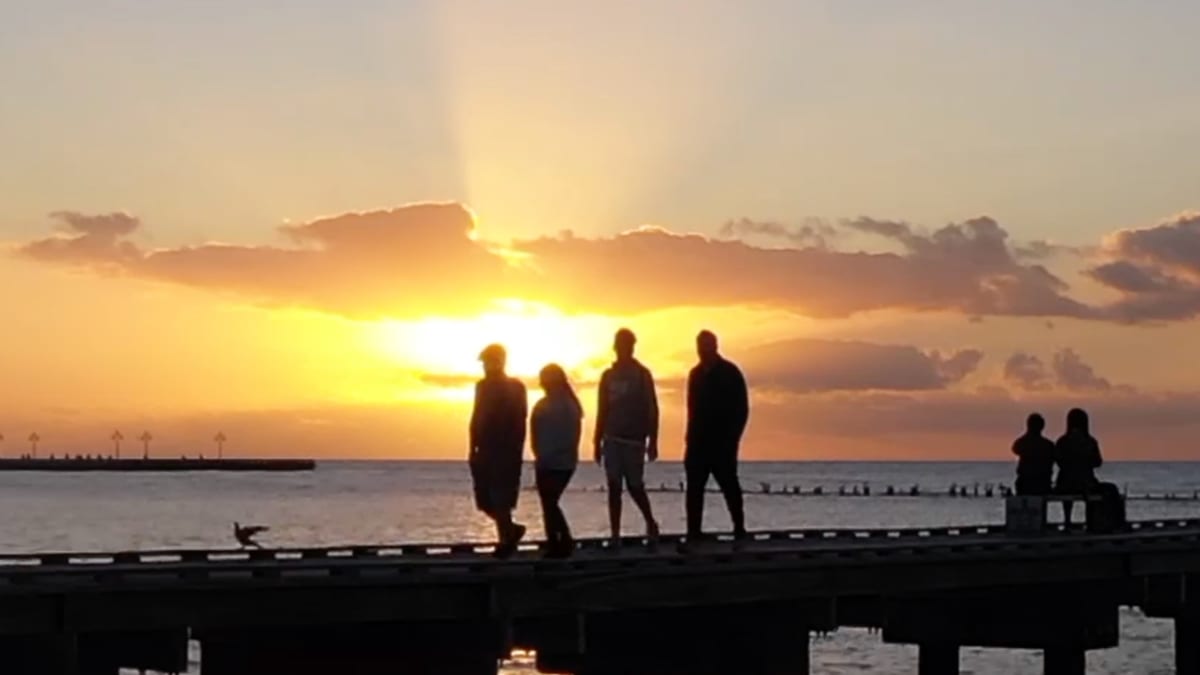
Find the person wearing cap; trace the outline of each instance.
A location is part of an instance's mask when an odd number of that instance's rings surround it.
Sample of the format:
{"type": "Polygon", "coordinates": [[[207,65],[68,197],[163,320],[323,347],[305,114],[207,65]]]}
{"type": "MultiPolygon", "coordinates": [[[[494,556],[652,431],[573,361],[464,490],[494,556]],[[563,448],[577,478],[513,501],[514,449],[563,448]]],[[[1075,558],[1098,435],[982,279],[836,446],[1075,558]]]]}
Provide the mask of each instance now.
{"type": "Polygon", "coordinates": [[[606,476],[612,547],[619,547],[621,542],[622,491],[626,488],[643,516],[649,543],[656,543],[659,532],[644,484],[644,465],[646,460],[656,461],[658,453],[659,412],[653,378],[649,370],[633,356],[636,338],[631,330],[623,328],[616,332],[614,340],[615,361],[601,376],[598,388],[597,416],[594,437],[594,460],[603,464],[606,476]]]}
{"type": "Polygon", "coordinates": [[[715,479],[724,497],[734,530],[735,542],[746,539],[743,497],[738,475],[738,458],[740,441],[748,422],[749,412],[748,388],[741,370],[719,353],[717,335],[705,329],[696,336],[698,363],[689,373],[687,381],[687,413],[684,463],[687,482],[687,492],[685,504],[688,543],[701,539],[705,495],[710,475],[715,479]]]}
{"type": "Polygon", "coordinates": [[[519,493],[526,428],[527,406],[526,389],[520,381],[505,374],[506,352],[501,345],[491,344],[479,354],[485,377],[476,383],[469,433],[469,464],[473,481],[475,506],[495,522],[498,542],[495,553],[497,557],[504,558],[513,555],[526,530],[524,526],[513,521],[512,513],[516,506],[519,493]]]}

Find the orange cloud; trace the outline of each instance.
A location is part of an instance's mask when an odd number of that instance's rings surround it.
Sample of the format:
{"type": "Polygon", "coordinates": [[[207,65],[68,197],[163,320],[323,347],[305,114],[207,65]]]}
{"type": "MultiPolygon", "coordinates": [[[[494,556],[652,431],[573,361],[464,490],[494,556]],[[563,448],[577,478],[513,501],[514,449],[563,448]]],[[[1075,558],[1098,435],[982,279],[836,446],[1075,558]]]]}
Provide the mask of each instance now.
{"type": "Polygon", "coordinates": [[[625,314],[673,307],[734,306],[772,307],[816,318],[845,317],[874,310],[941,311],[976,316],[1066,317],[1124,321],[1188,318],[1200,310],[1200,217],[1190,215],[1154,229],[1120,232],[1108,245],[1116,261],[1090,269],[1091,276],[1122,295],[1113,305],[1092,306],[1071,297],[1069,285],[1042,265],[1029,262],[1061,250],[1047,243],[1013,244],[999,223],[983,216],[924,233],[904,222],[864,218],[792,228],[773,223],[734,221],[724,233],[781,238],[788,246],[765,249],[742,241],[673,233],[661,228],[643,228],[611,237],[587,238],[569,234],[518,241],[503,251],[476,240],[472,214],[459,204],[416,204],[382,211],[346,214],[279,229],[292,245],[239,246],[215,244],[146,251],[127,240],[141,225],[130,215],[53,214],[68,226],[68,234],[34,241],[18,249],[24,255],[42,261],[118,271],[135,276],[239,294],[263,303],[305,306],[348,316],[375,318],[473,314],[496,298],[513,297],[548,303],[566,310],[625,314]],[[837,251],[827,244],[842,232],[881,237],[895,252],[837,251]]]}

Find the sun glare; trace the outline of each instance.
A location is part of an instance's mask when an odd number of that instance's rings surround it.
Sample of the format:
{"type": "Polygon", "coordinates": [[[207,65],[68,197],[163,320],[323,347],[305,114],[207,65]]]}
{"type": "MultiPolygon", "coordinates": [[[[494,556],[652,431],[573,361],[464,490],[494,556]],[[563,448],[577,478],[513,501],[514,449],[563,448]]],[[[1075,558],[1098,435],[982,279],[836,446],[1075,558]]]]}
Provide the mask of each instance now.
{"type": "Polygon", "coordinates": [[[534,376],[548,362],[558,363],[576,376],[588,376],[590,365],[607,356],[615,321],[600,316],[568,316],[551,307],[517,300],[495,302],[495,309],[471,319],[431,318],[411,322],[387,321],[380,323],[377,335],[379,348],[388,358],[426,374],[436,383],[438,378],[473,377],[479,374],[478,354],[485,345],[496,341],[506,346],[510,373],[519,376],[534,376]]]}

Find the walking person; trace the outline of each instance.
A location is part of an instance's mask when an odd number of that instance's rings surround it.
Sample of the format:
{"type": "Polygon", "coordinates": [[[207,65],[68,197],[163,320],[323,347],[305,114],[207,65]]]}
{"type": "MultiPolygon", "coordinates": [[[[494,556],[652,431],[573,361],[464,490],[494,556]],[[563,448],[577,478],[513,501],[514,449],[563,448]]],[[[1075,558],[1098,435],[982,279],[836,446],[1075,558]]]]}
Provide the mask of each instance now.
{"type": "MultiPolygon", "coordinates": [[[[1058,472],[1055,488],[1059,495],[1087,495],[1095,489],[1097,482],[1095,471],[1103,462],[1098,442],[1090,433],[1088,415],[1083,409],[1076,408],[1069,411],[1066,422],[1067,430],[1057,441],[1055,447],[1055,462],[1058,466],[1058,472]]],[[[1064,523],[1069,526],[1072,522],[1073,500],[1063,500],[1064,523]]]]}
{"type": "Polygon", "coordinates": [[[1018,458],[1016,486],[1016,494],[1022,496],[1046,496],[1052,493],[1052,477],[1055,458],[1055,444],[1043,435],[1046,423],[1042,415],[1035,413],[1028,416],[1026,423],[1026,432],[1014,441],[1012,451],[1018,458]]]}
{"type": "Polygon", "coordinates": [[[740,369],[720,354],[717,336],[706,330],[699,333],[695,341],[699,363],[689,373],[687,385],[687,414],[684,463],[687,482],[686,504],[687,542],[692,543],[701,539],[705,495],[710,475],[715,479],[723,495],[734,529],[735,543],[746,539],[743,497],[738,475],[738,455],[740,442],[749,418],[749,402],[746,381],[740,369]]]}
{"type": "Polygon", "coordinates": [[[623,328],[617,331],[614,340],[615,361],[602,375],[599,383],[597,414],[594,438],[594,460],[605,467],[612,547],[619,547],[621,543],[622,490],[626,488],[643,516],[647,537],[652,545],[656,544],[659,532],[644,485],[644,467],[647,460],[656,461],[658,453],[659,412],[654,382],[651,372],[634,357],[636,338],[632,331],[623,328]]]}
{"type": "Polygon", "coordinates": [[[512,517],[519,495],[527,411],[526,389],[520,381],[505,374],[506,353],[502,345],[492,344],[479,353],[485,376],[476,384],[469,436],[469,465],[474,485],[474,497],[477,508],[494,520],[497,534],[496,558],[507,558],[513,554],[526,531],[525,526],[514,522],[512,517]]]}
{"type": "Polygon", "coordinates": [[[566,558],[572,554],[575,546],[568,523],[559,502],[577,467],[581,432],[582,407],[562,368],[555,364],[549,364],[540,371],[539,380],[545,395],[533,407],[530,424],[531,443],[535,460],[536,485],[541,503],[547,544],[546,558],[566,558]]]}

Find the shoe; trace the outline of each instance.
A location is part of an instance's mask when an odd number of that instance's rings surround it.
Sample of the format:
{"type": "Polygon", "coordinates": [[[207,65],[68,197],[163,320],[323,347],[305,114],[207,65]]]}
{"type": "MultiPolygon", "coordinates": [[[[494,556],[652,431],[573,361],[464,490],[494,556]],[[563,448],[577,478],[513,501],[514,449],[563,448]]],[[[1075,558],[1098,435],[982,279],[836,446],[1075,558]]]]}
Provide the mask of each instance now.
{"type": "Polygon", "coordinates": [[[526,526],[518,523],[514,523],[512,529],[510,537],[514,548],[520,543],[527,531],[526,526]]]}
{"type": "Polygon", "coordinates": [[[646,530],[647,547],[653,550],[657,548],[660,532],[658,524],[652,520],[651,522],[647,523],[646,530]]]}
{"type": "Polygon", "coordinates": [[[612,536],[614,537],[610,537],[608,544],[608,550],[612,552],[619,552],[622,547],[623,543],[621,537],[617,536],[612,536]]]}
{"type": "Polygon", "coordinates": [[[750,535],[744,530],[734,531],[733,544],[733,551],[742,551],[750,541],[750,535]]]}

